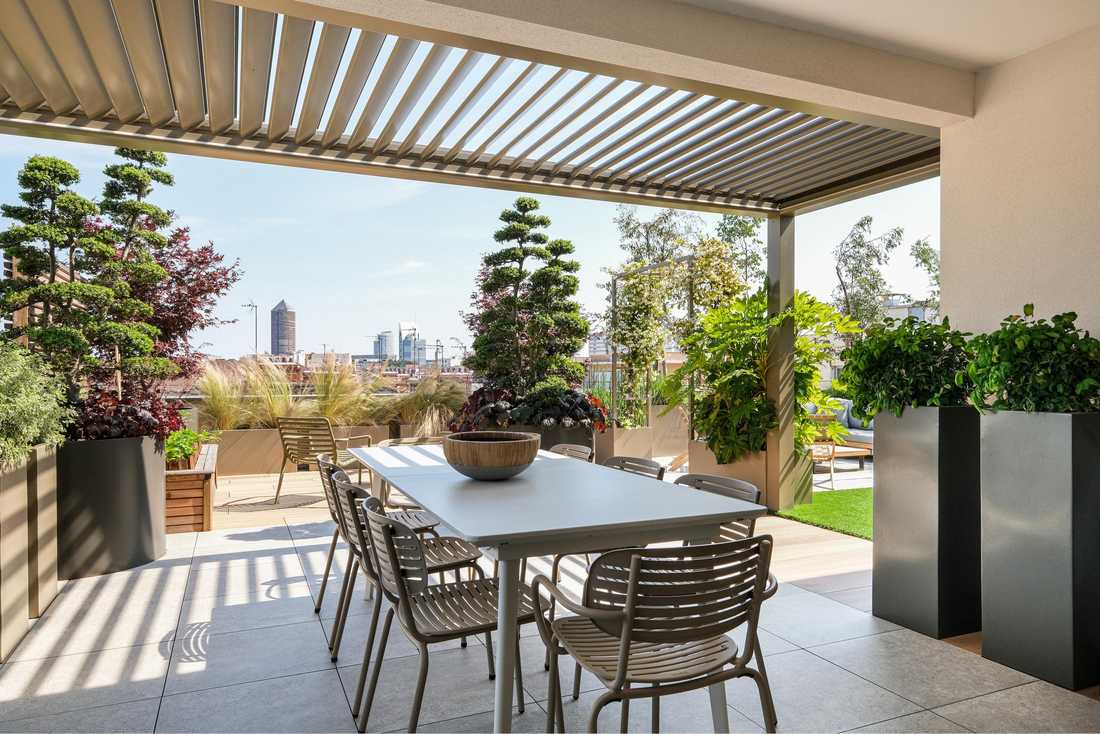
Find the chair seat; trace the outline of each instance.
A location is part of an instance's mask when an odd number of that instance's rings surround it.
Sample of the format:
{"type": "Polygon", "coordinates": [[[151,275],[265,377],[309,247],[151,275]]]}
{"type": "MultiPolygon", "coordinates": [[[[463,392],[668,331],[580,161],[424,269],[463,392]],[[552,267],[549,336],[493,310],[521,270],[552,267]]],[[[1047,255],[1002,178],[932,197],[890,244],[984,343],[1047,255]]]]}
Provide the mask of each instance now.
{"type": "MultiPolygon", "coordinates": [[[[626,679],[627,683],[670,683],[688,680],[717,671],[737,656],[738,648],[736,643],[724,634],[707,639],[680,643],[663,643],[631,642],[626,679]]],[[[617,674],[621,638],[606,633],[585,617],[567,617],[554,620],[552,624],[555,635],[562,646],[580,665],[608,683],[614,680],[617,674]]]]}
{"type": "MultiPolygon", "coordinates": [[[[424,592],[409,596],[410,607],[418,632],[428,637],[446,639],[496,630],[497,623],[498,597],[498,579],[485,579],[429,586],[424,592]]],[[[530,589],[524,586],[521,590],[517,612],[517,620],[520,624],[534,622],[535,606],[530,589]]]]}
{"type": "Polygon", "coordinates": [[[464,540],[454,537],[436,537],[434,538],[423,538],[421,542],[423,550],[425,564],[429,573],[451,570],[467,566],[481,558],[482,554],[477,547],[464,540]]]}
{"type": "Polygon", "coordinates": [[[438,517],[428,511],[418,510],[394,510],[386,512],[387,516],[404,524],[418,534],[432,530],[438,526],[441,522],[438,517]]]}
{"type": "Polygon", "coordinates": [[[362,470],[362,463],[347,449],[338,449],[336,453],[336,459],[335,463],[343,469],[347,469],[349,468],[362,470]]]}

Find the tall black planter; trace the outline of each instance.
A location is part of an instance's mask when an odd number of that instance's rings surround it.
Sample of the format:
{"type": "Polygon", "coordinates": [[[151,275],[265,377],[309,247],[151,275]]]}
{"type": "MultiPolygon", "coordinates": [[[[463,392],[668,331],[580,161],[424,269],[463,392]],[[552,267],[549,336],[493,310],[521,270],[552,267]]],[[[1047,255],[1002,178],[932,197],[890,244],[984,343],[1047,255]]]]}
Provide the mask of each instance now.
{"type": "Polygon", "coordinates": [[[872,614],[938,639],[981,629],[979,414],[972,407],[907,408],[902,417],[881,413],[875,417],[874,518],[872,614]]]}
{"type": "Polygon", "coordinates": [[[981,416],[982,492],[983,656],[1071,690],[1100,684],[1100,454],[1100,413],[1080,414],[1027,413],[1008,411],[981,416]]]}
{"type": "Polygon", "coordinates": [[[98,575],[131,568],[157,559],[165,553],[165,466],[163,453],[158,451],[154,439],[146,437],[65,443],[58,452],[59,484],[59,577],[67,579],[98,575]]]}
{"type": "Polygon", "coordinates": [[[562,443],[568,443],[582,445],[593,449],[593,432],[591,428],[579,425],[567,428],[557,425],[550,427],[526,425],[510,425],[508,430],[540,434],[541,440],[540,449],[548,450],[555,445],[562,443]]]}

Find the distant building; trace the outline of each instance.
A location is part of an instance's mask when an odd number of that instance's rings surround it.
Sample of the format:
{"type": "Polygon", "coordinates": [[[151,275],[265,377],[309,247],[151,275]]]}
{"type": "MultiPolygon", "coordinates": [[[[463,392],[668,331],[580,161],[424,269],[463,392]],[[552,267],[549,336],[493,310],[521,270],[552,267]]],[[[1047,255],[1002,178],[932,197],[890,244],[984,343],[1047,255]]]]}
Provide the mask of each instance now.
{"type": "Polygon", "coordinates": [[[322,370],[331,368],[335,366],[349,366],[353,364],[353,356],[349,353],[329,352],[320,353],[312,352],[304,353],[303,366],[308,370],[322,370]]]}
{"type": "Polygon", "coordinates": [[[422,364],[426,358],[426,340],[419,338],[418,326],[413,322],[398,322],[398,335],[399,345],[398,359],[403,362],[409,363],[422,364]]]}
{"type": "Polygon", "coordinates": [[[602,332],[591,332],[588,338],[588,352],[589,356],[605,355],[610,353],[610,345],[606,333],[602,332]]]}
{"type": "Polygon", "coordinates": [[[272,355],[294,356],[296,352],[296,314],[283,299],[270,311],[271,331],[271,351],[272,355]]]}
{"type": "Polygon", "coordinates": [[[393,332],[389,330],[380,332],[375,338],[373,345],[373,356],[380,361],[389,359],[395,356],[393,332]]]}
{"type": "Polygon", "coordinates": [[[908,294],[889,294],[884,299],[883,306],[886,317],[900,320],[913,316],[922,321],[933,321],[937,318],[935,311],[923,303],[914,301],[908,294]]]}

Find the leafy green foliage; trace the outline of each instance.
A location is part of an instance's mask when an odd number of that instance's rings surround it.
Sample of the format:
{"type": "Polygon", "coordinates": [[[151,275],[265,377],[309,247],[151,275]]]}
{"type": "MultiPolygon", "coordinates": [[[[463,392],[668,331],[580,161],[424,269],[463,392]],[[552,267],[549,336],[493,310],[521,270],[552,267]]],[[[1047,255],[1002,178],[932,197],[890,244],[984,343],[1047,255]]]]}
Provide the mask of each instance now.
{"type": "Polygon", "coordinates": [[[72,418],[72,412],[66,405],[64,383],[53,375],[42,359],[13,342],[0,341],[0,466],[10,466],[26,459],[29,449],[36,444],[57,445],[63,440],[65,423],[72,418]]]}
{"type": "Polygon", "coordinates": [[[980,409],[1065,413],[1100,411],[1100,341],[1076,326],[1076,313],[1068,312],[1053,316],[1050,320],[1034,318],[1034,306],[1027,303],[1022,314],[1005,317],[998,330],[975,337],[972,342],[973,357],[965,373],[958,375],[959,386],[968,377],[972,383],[971,402],[980,409]]]}
{"type": "Polygon", "coordinates": [[[824,408],[835,407],[819,387],[818,365],[833,353],[833,338],[838,334],[854,333],[857,329],[855,323],[828,305],[803,292],[797,292],[793,304],[782,314],[768,316],[766,292],[760,291],[752,296],[709,311],[702,319],[698,329],[684,341],[685,364],[662,382],[662,390],[670,405],[687,405],[691,376],[696,377],[695,426],[720,463],[731,463],[751,453],[764,450],[768,432],[777,427],[777,408],[767,394],[765,376],[768,369],[768,333],[791,321],[796,334],[794,349],[794,392],[796,443],[803,452],[816,438],[819,428],[808,415],[806,405],[812,403],[824,408]]]}
{"type": "Polygon", "coordinates": [[[923,300],[924,305],[938,313],[940,306],[941,281],[940,276],[940,252],[930,245],[928,239],[921,239],[914,242],[910,248],[910,254],[921,269],[925,271],[929,278],[930,290],[928,298],[923,300]]]}
{"type": "Polygon", "coordinates": [[[834,248],[835,270],[838,283],[833,295],[833,304],[843,313],[865,326],[881,322],[885,315],[883,303],[889,289],[881,268],[887,261],[892,251],[902,244],[903,228],[895,228],[878,235],[872,235],[873,219],[869,216],[863,216],[852,228],[842,241],[834,248]]]}
{"type": "Polygon", "coordinates": [[[493,235],[502,248],[484,256],[471,302],[472,310],[463,317],[474,335],[472,352],[464,363],[492,386],[522,393],[538,382],[551,376],[557,376],[574,385],[583,379],[583,367],[571,357],[583,344],[588,332],[588,323],[581,314],[579,304],[574,300],[579,284],[576,274],[580,265],[569,257],[574,251],[573,244],[564,240],[550,240],[544,230],[550,225],[550,218],[538,213],[539,203],[531,197],[521,197],[499,216],[504,225],[493,235]],[[531,261],[542,263],[536,270],[528,270],[531,261]]]}
{"type": "Polygon", "coordinates": [[[724,214],[716,227],[716,237],[726,245],[732,254],[733,265],[742,282],[753,288],[758,288],[764,284],[766,273],[766,252],[764,243],[760,235],[761,219],[733,214],[724,214]]]}
{"type": "Polygon", "coordinates": [[[906,407],[957,406],[965,404],[967,393],[966,386],[955,381],[955,374],[965,370],[971,355],[966,334],[951,328],[947,319],[940,324],[925,322],[912,316],[900,321],[888,319],[882,324],[869,327],[862,338],[857,339],[842,352],[841,357],[845,364],[841,374],[841,380],[852,400],[853,412],[860,417],[870,418],[883,410],[900,417],[906,407]]]}
{"type": "Polygon", "coordinates": [[[582,426],[601,432],[605,431],[606,417],[602,404],[584,392],[572,389],[561,378],[549,378],[533,387],[528,393],[510,412],[511,423],[516,424],[551,427],[559,425],[566,428],[582,426]]]}
{"type": "Polygon", "coordinates": [[[187,428],[183,428],[172,432],[165,440],[164,447],[164,454],[166,462],[170,464],[186,462],[197,453],[202,444],[211,442],[217,439],[217,433],[206,431],[195,431],[187,428]]]}
{"type": "Polygon", "coordinates": [[[665,331],[662,322],[665,311],[666,285],[660,272],[639,272],[645,264],[636,262],[624,265],[617,282],[617,292],[614,310],[609,312],[609,337],[616,346],[619,371],[616,416],[618,424],[623,427],[635,427],[648,425],[648,392],[651,367],[663,356],[665,331]]]}

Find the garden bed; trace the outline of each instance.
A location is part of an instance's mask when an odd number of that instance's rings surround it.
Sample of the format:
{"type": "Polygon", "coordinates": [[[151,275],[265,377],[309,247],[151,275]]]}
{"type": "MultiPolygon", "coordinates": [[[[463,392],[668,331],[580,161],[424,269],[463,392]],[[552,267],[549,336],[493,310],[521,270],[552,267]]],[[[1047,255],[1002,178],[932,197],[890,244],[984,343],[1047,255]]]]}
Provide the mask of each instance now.
{"type": "Polygon", "coordinates": [[[218,450],[217,444],[204,444],[199,451],[193,468],[187,469],[166,471],[165,478],[166,501],[165,506],[165,524],[167,533],[174,533],[212,530],[212,518],[213,496],[216,484],[216,469],[218,450]]]}

